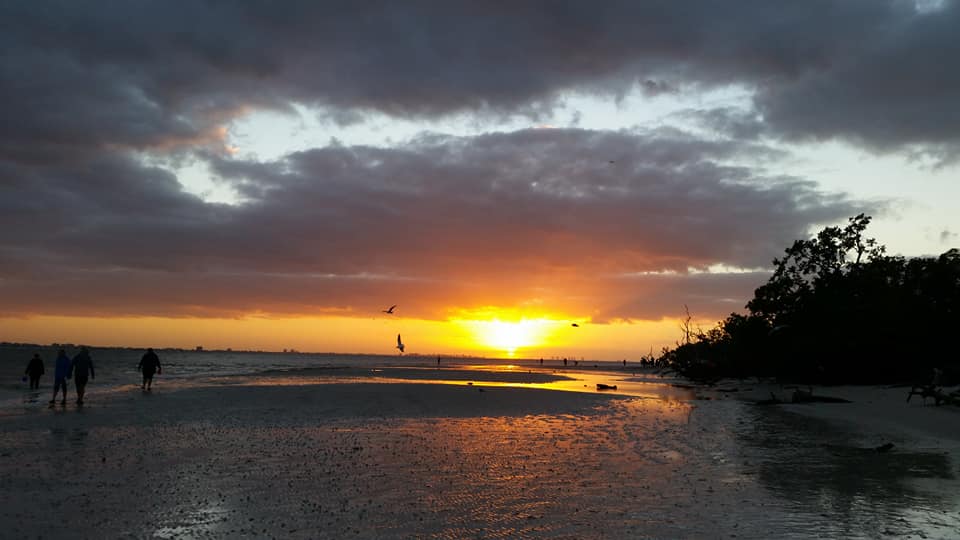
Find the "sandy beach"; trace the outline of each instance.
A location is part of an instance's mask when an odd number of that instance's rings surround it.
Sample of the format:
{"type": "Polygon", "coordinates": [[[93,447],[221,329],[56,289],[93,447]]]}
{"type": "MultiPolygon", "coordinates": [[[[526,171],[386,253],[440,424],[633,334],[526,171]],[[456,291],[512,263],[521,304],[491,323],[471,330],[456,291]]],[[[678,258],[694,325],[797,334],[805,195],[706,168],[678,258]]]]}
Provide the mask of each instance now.
{"type": "Polygon", "coordinates": [[[8,538],[905,538],[956,538],[960,527],[960,435],[958,409],[903,402],[907,389],[835,388],[817,393],[847,397],[855,403],[758,407],[749,401],[759,388],[732,393],[686,390],[627,375],[566,372],[566,382],[549,372],[507,373],[472,369],[309,371],[202,379],[178,384],[161,380],[149,395],[133,385],[100,392],[92,385],[84,408],[30,402],[2,412],[0,526],[8,538]],[[582,386],[600,377],[626,387],[635,395],[600,393],[582,386]],[[552,382],[585,388],[584,392],[549,390],[552,382]],[[884,454],[873,449],[890,441],[895,447],[884,454]]]}
{"type": "MultiPolygon", "coordinates": [[[[955,451],[960,444],[960,408],[953,406],[935,406],[932,397],[925,400],[916,395],[907,400],[910,386],[813,386],[814,395],[834,397],[844,399],[850,403],[821,403],[799,404],[787,403],[777,406],[785,410],[828,421],[832,424],[867,433],[875,433],[878,437],[886,435],[902,445],[914,449],[936,447],[955,451]]],[[[740,399],[757,400],[769,397],[771,392],[783,401],[788,402],[792,399],[793,387],[785,388],[768,385],[754,387],[743,395],[740,399]]],[[[947,393],[960,389],[960,387],[945,387],[943,392],[947,393]]]]}

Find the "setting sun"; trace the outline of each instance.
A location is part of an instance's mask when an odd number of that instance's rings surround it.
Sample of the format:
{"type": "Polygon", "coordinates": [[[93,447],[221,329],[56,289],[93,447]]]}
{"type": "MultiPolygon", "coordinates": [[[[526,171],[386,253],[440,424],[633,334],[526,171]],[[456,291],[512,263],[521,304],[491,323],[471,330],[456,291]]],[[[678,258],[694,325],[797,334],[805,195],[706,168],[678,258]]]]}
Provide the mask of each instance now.
{"type": "Polygon", "coordinates": [[[545,345],[551,329],[560,323],[545,319],[521,319],[517,321],[503,321],[498,318],[490,320],[478,320],[460,321],[461,324],[471,331],[476,342],[491,349],[504,352],[509,356],[513,356],[520,350],[531,347],[545,345]]]}

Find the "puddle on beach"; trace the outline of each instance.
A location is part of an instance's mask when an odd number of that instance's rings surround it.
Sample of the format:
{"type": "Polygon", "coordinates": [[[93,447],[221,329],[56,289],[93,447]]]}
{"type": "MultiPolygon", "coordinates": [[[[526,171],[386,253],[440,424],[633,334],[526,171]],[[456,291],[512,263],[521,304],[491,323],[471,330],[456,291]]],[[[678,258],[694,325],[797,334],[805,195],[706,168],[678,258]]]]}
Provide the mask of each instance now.
{"type": "Polygon", "coordinates": [[[760,484],[787,508],[794,508],[792,515],[835,516],[829,529],[834,537],[879,537],[960,538],[960,499],[958,475],[960,464],[947,451],[924,451],[894,446],[890,451],[880,451],[882,439],[841,429],[827,422],[772,408],[754,408],[739,426],[735,438],[740,444],[743,462],[752,470],[760,484]]]}

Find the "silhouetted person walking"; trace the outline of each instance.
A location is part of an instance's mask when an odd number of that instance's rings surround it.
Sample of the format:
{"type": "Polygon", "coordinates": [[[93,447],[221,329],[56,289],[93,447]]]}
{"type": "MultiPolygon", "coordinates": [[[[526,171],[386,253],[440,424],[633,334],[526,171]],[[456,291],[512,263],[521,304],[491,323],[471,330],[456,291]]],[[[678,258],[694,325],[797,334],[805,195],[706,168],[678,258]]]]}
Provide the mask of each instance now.
{"type": "Polygon", "coordinates": [[[152,385],[152,381],[154,373],[161,373],[162,369],[158,355],[154,352],[152,348],[148,348],[147,352],[142,357],[138,366],[138,370],[142,371],[143,380],[141,389],[150,390],[152,385]]]}
{"type": "Polygon", "coordinates": [[[54,390],[53,397],[49,403],[53,405],[56,401],[58,390],[62,388],[62,399],[61,404],[65,405],[67,394],[67,385],[66,381],[70,378],[71,368],[71,361],[63,349],[60,349],[55,363],[54,384],[54,390]]]}
{"type": "Polygon", "coordinates": [[[39,354],[35,353],[31,360],[30,360],[24,373],[29,377],[30,387],[31,390],[35,390],[39,388],[39,380],[41,376],[45,371],[43,362],[39,354]]]}
{"type": "Polygon", "coordinates": [[[76,389],[78,395],[77,404],[82,406],[85,393],[85,389],[88,379],[94,379],[95,377],[93,362],[86,347],[82,347],[80,351],[73,359],[71,369],[75,383],[76,389]]]}

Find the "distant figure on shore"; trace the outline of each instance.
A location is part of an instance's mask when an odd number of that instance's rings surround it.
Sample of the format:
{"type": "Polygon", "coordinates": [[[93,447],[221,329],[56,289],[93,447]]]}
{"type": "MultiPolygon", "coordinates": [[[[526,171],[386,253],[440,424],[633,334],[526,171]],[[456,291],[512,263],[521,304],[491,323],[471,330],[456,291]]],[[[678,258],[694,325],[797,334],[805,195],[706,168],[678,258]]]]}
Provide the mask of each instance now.
{"type": "Polygon", "coordinates": [[[76,403],[82,406],[85,393],[85,389],[88,379],[95,379],[94,366],[87,347],[82,347],[79,353],[73,359],[71,369],[73,376],[78,397],[76,403]]]}
{"type": "Polygon", "coordinates": [[[30,390],[35,390],[39,388],[39,379],[45,370],[43,362],[39,354],[35,353],[29,362],[27,367],[25,373],[29,378],[30,390]]]}
{"type": "Polygon", "coordinates": [[[568,365],[568,361],[567,358],[564,358],[563,361],[564,366],[567,366],[568,365]]]}
{"type": "Polygon", "coordinates": [[[55,403],[57,395],[59,389],[62,388],[62,399],[61,404],[66,405],[67,389],[67,385],[66,381],[70,378],[71,368],[71,362],[64,349],[60,349],[55,363],[54,386],[53,398],[49,402],[51,405],[55,403]]]}
{"type": "Polygon", "coordinates": [[[152,382],[154,373],[162,373],[162,367],[158,355],[154,352],[152,348],[148,348],[147,352],[142,357],[137,368],[142,373],[143,379],[141,388],[144,390],[150,390],[152,386],[152,382]]]}

